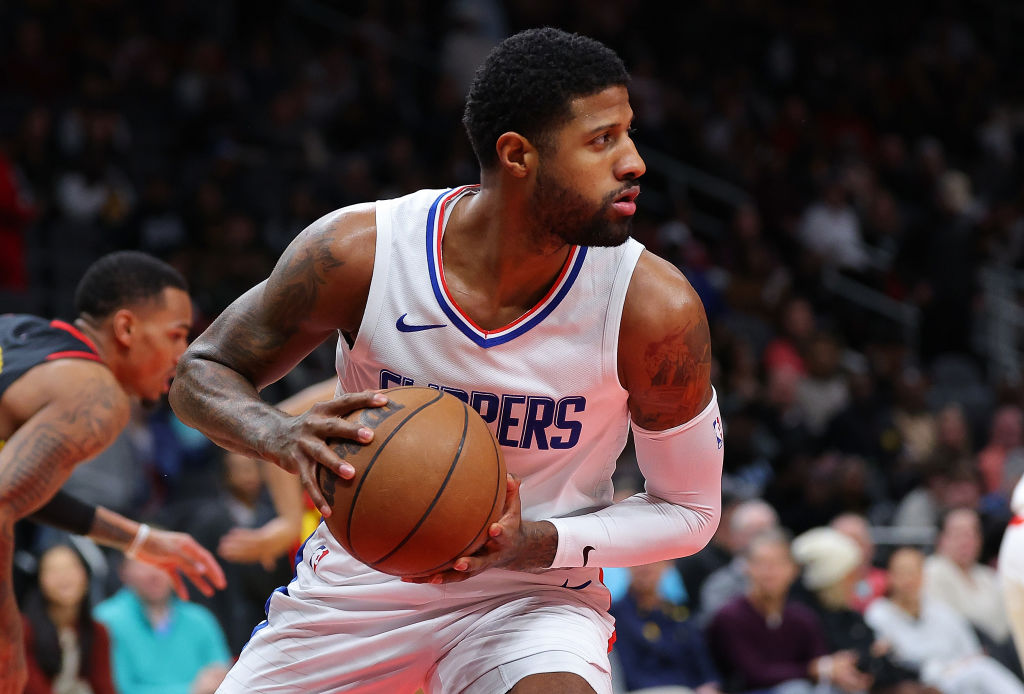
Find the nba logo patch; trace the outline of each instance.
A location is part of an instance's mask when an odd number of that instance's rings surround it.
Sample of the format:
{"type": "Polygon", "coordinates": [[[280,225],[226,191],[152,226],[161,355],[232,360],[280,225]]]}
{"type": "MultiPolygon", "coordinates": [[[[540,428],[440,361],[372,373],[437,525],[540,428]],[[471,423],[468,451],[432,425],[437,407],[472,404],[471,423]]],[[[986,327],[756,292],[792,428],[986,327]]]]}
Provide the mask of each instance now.
{"type": "Polygon", "coordinates": [[[322,559],[329,554],[329,549],[327,549],[325,545],[320,545],[315,551],[309,560],[309,564],[314,572],[316,572],[318,566],[322,559]]]}
{"type": "Polygon", "coordinates": [[[716,438],[717,448],[722,450],[724,443],[724,437],[722,425],[720,417],[716,417],[712,422],[714,431],[716,438]]]}

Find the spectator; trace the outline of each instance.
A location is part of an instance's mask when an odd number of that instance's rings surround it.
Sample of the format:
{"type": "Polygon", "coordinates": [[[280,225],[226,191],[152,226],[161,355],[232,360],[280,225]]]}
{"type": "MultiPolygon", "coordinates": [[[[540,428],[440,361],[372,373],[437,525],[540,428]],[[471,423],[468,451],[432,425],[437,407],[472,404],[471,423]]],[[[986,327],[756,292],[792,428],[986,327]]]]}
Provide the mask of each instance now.
{"type": "Polygon", "coordinates": [[[38,586],[25,597],[23,610],[25,647],[29,677],[24,694],[115,694],[112,675],[110,641],[105,627],[93,619],[89,597],[89,572],[87,564],[70,544],[57,544],[43,552],[38,565],[38,586]]]}
{"type": "Polygon", "coordinates": [[[835,335],[825,332],[819,332],[810,339],[805,353],[807,372],[807,376],[798,383],[797,390],[797,401],[803,413],[803,420],[814,437],[823,435],[828,422],[849,403],[849,388],[845,375],[841,369],[841,347],[835,335]]]}
{"type": "Polygon", "coordinates": [[[210,676],[205,671],[209,668],[226,673],[226,666],[230,661],[230,655],[224,635],[214,616],[203,606],[180,601],[174,596],[171,581],[165,573],[133,559],[126,559],[121,571],[125,587],[96,607],[95,615],[109,630],[113,647],[113,663],[115,683],[120,694],[191,694],[193,685],[201,680],[205,683],[210,676]]]}
{"type": "Polygon", "coordinates": [[[792,544],[794,558],[802,566],[804,584],[811,592],[807,603],[817,614],[823,626],[828,650],[855,654],[857,670],[872,678],[869,691],[873,694],[938,694],[934,690],[919,684],[917,672],[893,661],[887,644],[877,639],[861,614],[849,607],[862,565],[863,552],[856,542],[837,530],[827,527],[820,527],[808,531],[797,537],[792,544]]]}
{"type": "Polygon", "coordinates": [[[11,290],[24,293],[29,287],[29,281],[25,245],[25,234],[29,224],[37,212],[29,196],[28,192],[20,182],[13,163],[0,145],[0,290],[11,290]]]}
{"type": "Polygon", "coordinates": [[[751,541],[746,553],[750,584],[745,594],[735,598],[717,612],[708,627],[708,642],[715,661],[730,691],[756,691],[760,694],[788,694],[841,691],[858,692],[870,685],[870,678],[856,670],[854,656],[846,651],[829,654],[821,624],[812,610],[788,599],[789,590],[797,575],[797,568],[790,554],[789,542],[784,533],[773,529],[760,534],[751,541]]]}
{"type": "Polygon", "coordinates": [[[696,614],[699,610],[700,588],[710,574],[728,564],[737,550],[732,529],[732,515],[742,502],[735,497],[723,492],[721,521],[715,535],[703,550],[694,555],[677,560],[676,567],[690,601],[690,609],[696,614]]]}
{"type": "Polygon", "coordinates": [[[902,548],[892,554],[889,561],[889,595],[870,604],[864,618],[879,637],[888,641],[898,662],[919,669],[922,681],[935,687],[945,694],[1022,694],[1024,687],[1010,671],[983,653],[979,642],[968,622],[946,605],[922,596],[924,556],[920,549],[902,548]]]}
{"type": "Polygon", "coordinates": [[[670,561],[662,561],[647,565],[632,567],[630,584],[627,594],[612,605],[611,612],[616,620],[615,652],[627,688],[631,691],[673,685],[686,687],[698,694],[720,694],[717,675],[709,653],[703,632],[695,623],[686,607],[668,602],[660,595],[659,588],[663,573],[673,567],[670,561]]]}
{"type": "Polygon", "coordinates": [[[979,562],[983,542],[981,521],[976,511],[970,508],[956,508],[943,515],[935,553],[926,559],[924,567],[924,594],[945,604],[967,620],[976,631],[987,652],[1012,670],[1019,667],[1013,645],[1005,606],[999,586],[999,580],[995,570],[979,562]]]}
{"type": "Polygon", "coordinates": [[[720,608],[737,596],[741,595],[748,589],[749,577],[746,554],[752,539],[769,529],[778,527],[779,522],[777,513],[770,505],[758,498],[738,503],[729,520],[730,543],[733,551],[733,556],[730,562],[709,575],[699,590],[699,620],[706,625],[720,608]]]}
{"type": "Polygon", "coordinates": [[[949,461],[936,459],[927,467],[922,484],[911,491],[902,499],[896,508],[892,524],[902,528],[922,529],[926,528],[930,530],[937,527],[944,512],[957,507],[977,508],[981,498],[981,481],[978,473],[969,460],[949,461]]]}
{"type": "Polygon", "coordinates": [[[295,537],[288,523],[266,525],[277,515],[265,490],[260,461],[232,453],[225,453],[222,458],[222,480],[215,496],[183,503],[179,508],[179,518],[175,523],[176,529],[192,534],[198,542],[212,552],[218,552],[225,560],[222,565],[231,590],[222,591],[208,598],[197,597],[198,602],[208,607],[217,618],[226,636],[232,654],[237,656],[249,638],[254,627],[265,618],[265,602],[274,589],[288,583],[293,569],[291,558],[296,547],[295,537]],[[272,532],[274,526],[284,529],[284,536],[272,532]]]}
{"type": "Polygon", "coordinates": [[[854,574],[855,582],[848,602],[852,608],[862,613],[875,598],[884,595],[887,584],[887,575],[885,570],[874,565],[876,549],[868,522],[864,516],[854,513],[844,513],[833,519],[829,526],[855,542],[860,550],[860,561],[854,574]]]}
{"type": "Polygon", "coordinates": [[[1009,491],[1020,474],[1024,455],[1024,414],[1019,406],[1013,405],[1005,405],[997,410],[993,417],[988,441],[978,454],[978,466],[984,479],[985,491],[989,493],[1001,493],[1006,499],[1010,496],[1009,491]],[[1008,460],[1015,460],[1016,464],[1012,464],[1008,475],[1004,473],[1008,460]]]}
{"type": "Polygon", "coordinates": [[[869,260],[863,240],[858,217],[848,200],[848,191],[841,175],[831,174],[826,179],[822,187],[821,197],[806,209],[800,223],[800,241],[818,264],[857,271],[866,270],[869,260]]]}
{"type": "Polygon", "coordinates": [[[929,382],[926,375],[917,368],[906,368],[902,372],[896,385],[893,422],[901,443],[900,465],[905,475],[912,478],[920,473],[928,461],[932,459],[936,447],[938,426],[935,415],[928,406],[927,397],[929,382]]]}
{"type": "Polygon", "coordinates": [[[802,374],[806,373],[805,355],[808,345],[816,330],[816,320],[811,302],[799,295],[793,295],[782,303],[777,321],[778,334],[766,347],[762,356],[763,366],[768,372],[785,365],[802,374]]]}

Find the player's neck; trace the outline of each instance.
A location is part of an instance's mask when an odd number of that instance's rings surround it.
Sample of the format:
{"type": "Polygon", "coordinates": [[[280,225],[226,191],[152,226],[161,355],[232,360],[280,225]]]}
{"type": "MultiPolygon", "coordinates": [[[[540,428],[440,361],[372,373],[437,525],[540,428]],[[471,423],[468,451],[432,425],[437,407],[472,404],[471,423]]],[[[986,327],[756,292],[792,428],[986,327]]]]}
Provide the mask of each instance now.
{"type": "Polygon", "coordinates": [[[113,349],[106,334],[101,325],[92,318],[84,315],[81,315],[74,320],[73,324],[81,333],[87,337],[95,348],[102,361],[110,367],[113,354],[113,349]]]}
{"type": "Polygon", "coordinates": [[[538,245],[535,235],[530,230],[521,206],[507,196],[485,187],[478,194],[465,196],[454,208],[445,230],[442,246],[442,259],[447,281],[465,291],[471,291],[479,301],[482,294],[493,307],[516,306],[527,310],[543,297],[561,273],[572,247],[564,244],[538,245]]]}
{"type": "Polygon", "coordinates": [[[126,378],[124,372],[124,364],[119,358],[119,351],[111,332],[105,324],[83,314],[74,320],[74,326],[90,340],[101,360],[113,374],[125,392],[130,392],[126,384],[126,378]]]}

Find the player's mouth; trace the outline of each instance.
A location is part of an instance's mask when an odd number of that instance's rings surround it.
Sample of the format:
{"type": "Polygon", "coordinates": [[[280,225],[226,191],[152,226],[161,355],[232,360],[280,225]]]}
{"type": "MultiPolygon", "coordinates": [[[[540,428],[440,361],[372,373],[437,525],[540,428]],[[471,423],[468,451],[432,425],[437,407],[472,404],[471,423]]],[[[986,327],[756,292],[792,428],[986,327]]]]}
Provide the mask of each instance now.
{"type": "Polygon", "coordinates": [[[635,214],[636,210],[635,198],[640,194],[640,186],[632,186],[625,190],[613,201],[612,206],[618,213],[624,216],[630,216],[635,214]]]}

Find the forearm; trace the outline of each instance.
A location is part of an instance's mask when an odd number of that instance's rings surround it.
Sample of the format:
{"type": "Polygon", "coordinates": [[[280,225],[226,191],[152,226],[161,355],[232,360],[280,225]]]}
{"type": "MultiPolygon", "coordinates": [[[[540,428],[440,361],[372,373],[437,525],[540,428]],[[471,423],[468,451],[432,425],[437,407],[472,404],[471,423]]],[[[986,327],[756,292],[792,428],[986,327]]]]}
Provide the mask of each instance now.
{"type": "Polygon", "coordinates": [[[703,412],[685,424],[662,432],[648,432],[633,425],[637,461],[646,479],[646,493],[638,494],[600,511],[576,517],[550,519],[558,533],[558,548],[552,567],[592,566],[631,566],[690,555],[700,551],[710,540],[717,528],[721,511],[721,478],[723,446],[717,398],[713,397],[703,412]]]}
{"type": "Polygon", "coordinates": [[[103,507],[97,507],[94,521],[87,534],[89,538],[100,544],[114,548],[123,552],[126,551],[138,534],[142,524],[103,507]]]}
{"type": "Polygon", "coordinates": [[[9,686],[16,677],[19,681],[24,675],[23,642],[21,630],[21,617],[16,600],[13,585],[12,561],[14,550],[14,517],[0,509],[0,632],[3,636],[0,640],[0,691],[12,691],[9,686]]]}
{"type": "Polygon", "coordinates": [[[176,414],[182,422],[201,431],[216,444],[226,449],[255,458],[264,458],[267,447],[262,439],[262,432],[271,431],[270,423],[279,421],[285,414],[261,399],[254,385],[239,373],[224,365],[193,355],[181,361],[169,394],[170,402],[176,414]]]}
{"type": "Polygon", "coordinates": [[[616,567],[637,565],[694,554],[704,547],[713,535],[717,526],[720,509],[710,505],[683,506],[662,499],[642,492],[600,511],[582,516],[550,520],[558,532],[558,550],[551,567],[589,566],[616,567]]]}
{"type": "Polygon", "coordinates": [[[58,490],[56,494],[45,504],[28,517],[32,520],[76,535],[88,535],[93,525],[97,510],[96,506],[82,501],[62,490],[58,490]]]}

